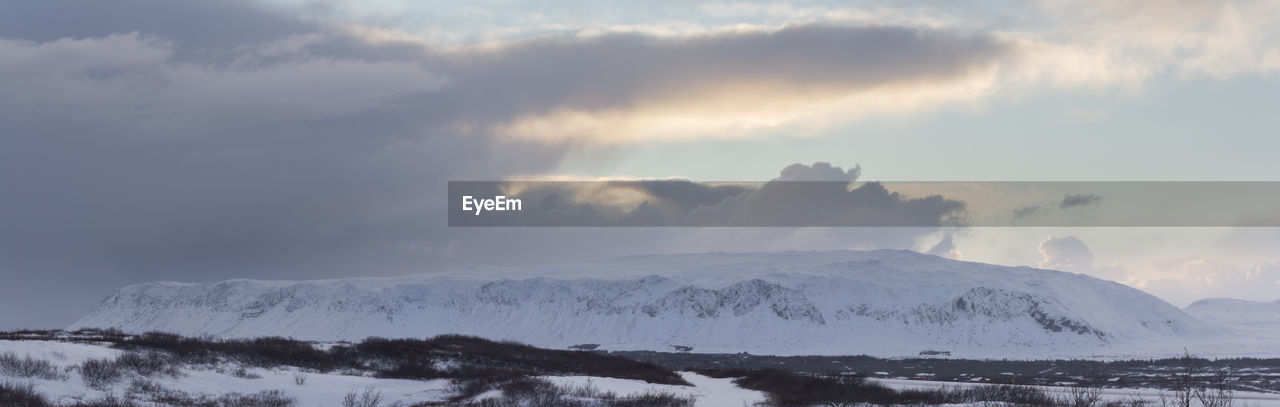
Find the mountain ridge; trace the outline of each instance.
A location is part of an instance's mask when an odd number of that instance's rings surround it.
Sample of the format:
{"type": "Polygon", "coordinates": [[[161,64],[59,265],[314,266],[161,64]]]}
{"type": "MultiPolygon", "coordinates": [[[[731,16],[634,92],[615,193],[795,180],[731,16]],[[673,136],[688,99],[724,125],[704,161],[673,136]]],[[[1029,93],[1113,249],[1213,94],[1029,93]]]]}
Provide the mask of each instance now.
{"type": "Polygon", "coordinates": [[[674,346],[689,346],[698,351],[791,354],[813,353],[906,356],[928,349],[976,357],[1076,356],[1150,349],[1153,343],[1195,342],[1212,335],[1215,328],[1171,305],[1131,287],[1075,273],[957,261],[910,251],[861,251],[722,253],[629,256],[579,264],[517,268],[491,268],[405,276],[299,281],[230,280],[212,283],[141,283],[118,289],[96,309],[70,327],[115,327],[130,331],[154,330],[233,337],[275,335],[318,340],[354,340],[370,336],[419,337],[445,333],[462,333],[556,348],[594,342],[609,350],[669,350],[674,346]]]}

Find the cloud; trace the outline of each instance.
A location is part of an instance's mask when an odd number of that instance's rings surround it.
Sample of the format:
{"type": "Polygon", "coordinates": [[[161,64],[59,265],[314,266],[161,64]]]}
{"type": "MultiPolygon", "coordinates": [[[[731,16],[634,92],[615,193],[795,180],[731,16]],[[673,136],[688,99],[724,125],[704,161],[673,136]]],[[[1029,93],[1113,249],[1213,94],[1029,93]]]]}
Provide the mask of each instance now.
{"type": "Polygon", "coordinates": [[[162,0],[118,0],[110,3],[92,2],[18,0],[5,3],[6,12],[0,15],[0,38],[19,38],[39,43],[68,39],[98,38],[135,32],[162,37],[177,42],[179,57],[195,59],[213,57],[220,51],[247,44],[259,43],[265,39],[283,38],[296,33],[317,32],[323,28],[320,24],[307,20],[269,12],[255,3],[243,0],[171,2],[162,0]]]}
{"type": "Polygon", "coordinates": [[[435,95],[449,80],[401,48],[368,46],[322,27],[276,17],[238,2],[178,3],[120,2],[107,11],[95,5],[63,4],[59,7],[19,2],[23,18],[50,15],[43,24],[0,24],[0,132],[0,180],[6,195],[0,202],[0,272],[9,283],[0,287],[0,297],[42,310],[34,313],[0,313],[0,325],[57,327],[84,312],[111,288],[144,280],[204,280],[234,277],[309,278],[367,273],[419,272],[441,260],[465,252],[443,222],[443,195],[436,186],[461,174],[485,178],[546,171],[560,159],[563,145],[508,140],[495,144],[493,134],[466,134],[431,116],[435,95]],[[196,41],[227,30],[223,41],[196,41]],[[188,20],[191,12],[209,20],[188,20]],[[50,27],[67,27],[67,31],[49,32],[50,27]]]}
{"type": "Polygon", "coordinates": [[[851,182],[856,181],[861,174],[861,166],[856,166],[846,171],[839,167],[834,167],[825,162],[816,162],[811,165],[807,165],[799,163],[789,165],[782,170],[779,177],[774,180],[779,181],[846,181],[851,182]]]}
{"type": "Polygon", "coordinates": [[[326,120],[405,106],[404,99],[438,90],[447,82],[443,76],[424,69],[420,64],[404,61],[372,61],[355,58],[299,56],[281,61],[259,61],[256,55],[253,62],[220,67],[176,60],[172,41],[131,33],[84,39],[64,39],[41,43],[0,39],[0,74],[11,79],[0,85],[0,92],[23,97],[0,100],[4,119],[19,126],[68,119],[67,111],[74,111],[77,122],[117,126],[129,129],[131,133],[175,137],[190,137],[195,133],[221,130],[231,126],[247,127],[310,120],[326,120]]]}
{"type": "Polygon", "coordinates": [[[430,24],[402,17],[407,11],[394,8],[356,21],[379,21],[387,31],[453,43],[496,42],[555,34],[587,37],[620,33],[639,33],[662,36],[689,36],[734,31],[772,31],[788,25],[824,24],[901,26],[954,31],[987,32],[1010,45],[1011,51],[1000,65],[1001,85],[1024,85],[1095,89],[1137,89],[1154,76],[1170,73],[1184,77],[1226,78],[1237,75],[1275,72],[1280,66],[1276,20],[1280,5],[1270,0],[1239,0],[1211,2],[1192,0],[1049,0],[1008,4],[998,10],[957,2],[948,3],[860,2],[844,4],[754,4],[745,2],[673,4],[660,10],[639,6],[612,4],[605,9],[590,7],[544,7],[531,14],[519,8],[478,6],[461,15],[430,19],[430,24]]]}
{"type": "Polygon", "coordinates": [[[1023,218],[1037,215],[1043,213],[1046,209],[1040,206],[1033,206],[1024,206],[1015,208],[1013,212],[1015,219],[1019,219],[1023,218]]]}
{"type": "Polygon", "coordinates": [[[839,6],[806,6],[729,4],[703,7],[712,15],[754,19],[760,25],[793,23],[797,21],[890,21],[899,25],[955,30],[981,30],[999,38],[1010,50],[1000,62],[1000,78],[991,86],[1005,92],[1026,86],[1078,90],[1136,90],[1161,74],[1186,79],[1203,78],[1224,79],[1245,75],[1280,72],[1280,30],[1276,30],[1280,3],[1267,0],[1251,0],[1208,2],[1192,0],[1049,0],[1008,5],[997,14],[969,4],[931,4],[927,7],[899,4],[863,4],[839,6]]]}
{"type": "Polygon", "coordinates": [[[1280,262],[1269,262],[1256,265],[1246,271],[1244,276],[1246,280],[1261,283],[1264,287],[1268,285],[1273,285],[1280,286],[1280,262]]]}
{"type": "Polygon", "coordinates": [[[1280,298],[1276,293],[1280,282],[1280,267],[1274,262],[1260,263],[1250,266],[1242,266],[1219,260],[1194,255],[1171,258],[1151,259],[1126,266],[1127,275],[1123,282],[1147,291],[1179,305],[1186,305],[1197,300],[1207,298],[1233,298],[1264,301],[1273,301],[1280,298]]]}
{"type": "Polygon", "coordinates": [[[234,1],[220,8],[203,2],[187,8],[131,0],[110,11],[131,16],[106,24],[85,10],[57,15],[46,5],[22,3],[22,11],[63,21],[85,37],[52,35],[47,26],[22,23],[7,28],[2,49],[9,93],[28,96],[4,105],[11,119],[46,120],[66,108],[79,112],[82,121],[126,121],[132,133],[166,134],[235,123],[241,126],[334,118],[389,109],[417,111],[419,132],[457,132],[479,137],[514,137],[545,142],[631,143],[644,141],[746,136],[784,124],[879,113],[908,112],[946,100],[968,99],[988,86],[994,63],[1008,48],[989,36],[925,28],[812,23],[779,27],[667,36],[628,32],[585,36],[548,36],[491,44],[441,47],[408,37],[385,38],[375,29],[353,30],[351,25],[326,25],[313,22],[283,23],[284,18],[234,1]],[[260,22],[272,28],[248,27],[222,40],[210,41],[211,20],[179,25],[132,17],[129,7],[174,15],[177,22],[197,14],[237,21],[238,26],[260,22]]]}
{"type": "MultiPolygon", "coordinates": [[[[1183,71],[1219,75],[1266,71],[1276,52],[1262,20],[1266,7],[1247,5],[1212,10],[1208,29],[1159,31],[1160,36],[1102,35],[1112,29],[1137,32],[1105,3],[1086,4],[1099,22],[1062,35],[918,20],[909,15],[804,11],[815,18],[763,24],[693,25],[688,29],[532,29],[539,34],[490,42],[436,43],[425,37],[346,18],[297,18],[270,6],[242,1],[125,0],[110,2],[19,1],[6,3],[0,21],[0,186],[0,267],[9,283],[0,288],[0,298],[39,307],[57,317],[31,316],[33,322],[67,320],[91,305],[103,288],[144,280],[203,280],[232,277],[300,278],[412,272],[483,262],[555,261],[557,256],[703,248],[901,247],[954,221],[964,203],[940,196],[909,197],[876,183],[854,184],[861,170],[819,165],[790,167],[779,178],[822,180],[802,188],[778,182],[750,192],[685,183],[635,183],[625,188],[649,200],[627,209],[636,223],[657,217],[725,224],[824,224],[875,219],[922,228],[899,231],[838,230],[698,232],[464,231],[445,227],[443,185],[450,179],[492,179],[553,171],[567,151],[598,145],[752,137],[868,117],[912,113],[947,104],[981,101],[1009,82],[1115,83],[1144,77],[1186,54],[1183,71]],[[797,198],[811,193],[834,198],[810,203],[797,198]]],[[[1194,11],[1159,17],[1175,28],[1197,20],[1194,11]]]]}
{"type": "MultiPolygon", "coordinates": [[[[0,42],[0,157],[0,181],[7,197],[0,204],[0,266],[10,284],[0,289],[0,297],[40,305],[40,315],[0,315],[0,326],[55,326],[81,314],[107,289],[144,280],[282,279],[369,274],[419,273],[447,266],[562,260],[566,257],[669,250],[666,242],[685,242],[684,251],[699,248],[684,232],[572,233],[532,230],[499,234],[445,228],[443,185],[447,179],[491,179],[549,172],[575,142],[608,142],[613,137],[654,137],[654,131],[569,133],[573,138],[541,138],[518,132],[514,125],[568,111],[641,117],[633,111],[673,111],[668,102],[704,102],[759,97],[766,111],[777,101],[823,100],[827,93],[878,92],[964,76],[1001,48],[989,39],[897,27],[797,27],[775,32],[725,33],[686,38],[622,35],[537,38],[499,46],[436,47],[409,41],[375,41],[342,27],[290,19],[241,3],[163,4],[127,0],[109,11],[91,6],[59,14],[46,5],[22,4],[28,15],[49,15],[54,24],[9,23],[0,42]],[[237,27],[236,34],[209,40],[219,27],[237,27]],[[739,94],[740,81],[770,84],[739,94]],[[47,27],[78,27],[60,34],[47,27]]],[[[919,233],[738,233],[737,249],[821,247],[817,242],[837,234],[837,247],[902,247],[919,233]]],[[[654,200],[687,212],[731,191],[703,188],[689,194],[646,185],[654,200]]],[[[945,207],[949,202],[901,200],[887,192],[865,189],[862,195],[889,199],[892,213],[928,215],[930,202],[945,207]]],[[[750,118],[760,111],[723,104],[724,117],[750,118]]],[[[633,215],[654,217],[657,202],[633,215]]]]}
{"type": "Polygon", "coordinates": [[[1060,38],[1060,43],[1073,49],[1094,49],[1094,55],[1107,60],[1111,70],[1128,70],[1140,72],[1143,77],[1164,70],[1171,70],[1183,76],[1201,76],[1224,78],[1241,74],[1275,72],[1280,69],[1280,36],[1275,29],[1276,16],[1280,11],[1280,5],[1273,1],[1240,1],[1204,2],[1189,0],[1139,1],[1062,0],[1041,2],[1044,14],[1062,16],[1061,24],[1054,24],[1050,31],[1060,38]]]}
{"type": "Polygon", "coordinates": [[[866,226],[925,227],[958,226],[965,207],[964,203],[937,195],[915,198],[907,197],[887,189],[880,183],[870,182],[851,189],[848,182],[792,182],[772,181],[750,194],[739,195],[716,206],[700,208],[690,213],[689,222],[694,224],[726,222],[731,225],[780,226],[866,226]]]}
{"type": "Polygon", "coordinates": [[[435,54],[435,58],[458,82],[448,93],[466,117],[479,112],[502,115],[481,118],[480,126],[497,124],[493,131],[524,138],[609,143],[713,137],[742,137],[744,132],[777,126],[835,108],[848,115],[853,104],[865,111],[912,111],[941,99],[968,98],[968,87],[985,80],[994,62],[1005,50],[1003,45],[988,37],[905,27],[808,24],[769,30],[735,31],[664,38],[640,34],[607,34],[599,36],[524,40],[491,48],[457,50],[435,54]]]}
{"type": "Polygon", "coordinates": [[[1066,194],[1060,201],[1043,205],[1024,205],[1013,209],[1012,214],[1015,223],[1019,221],[1028,218],[1046,215],[1053,213],[1055,208],[1062,210],[1081,206],[1098,205],[1101,203],[1101,197],[1095,194],[1066,194]]]}
{"type": "Polygon", "coordinates": [[[1088,247],[1079,239],[1073,236],[1058,237],[1054,236],[1049,236],[1039,244],[1039,251],[1043,258],[1037,265],[1043,268],[1067,271],[1084,272],[1093,269],[1094,256],[1088,247]]]}
{"type": "MultiPolygon", "coordinates": [[[[348,26],[291,18],[242,2],[185,3],[125,1],[107,8],[42,2],[20,3],[23,17],[48,16],[48,24],[15,21],[6,12],[0,44],[0,182],[6,190],[0,209],[0,267],[12,283],[0,289],[0,296],[42,306],[47,316],[3,315],[0,324],[49,324],[72,319],[96,301],[93,291],[146,280],[204,280],[235,277],[304,278],[419,272],[439,267],[524,261],[563,261],[558,256],[662,250],[662,242],[680,241],[686,233],[630,232],[630,238],[567,232],[539,246],[547,230],[494,235],[446,228],[443,184],[450,179],[500,179],[511,174],[537,174],[552,171],[569,148],[600,143],[748,136],[742,126],[771,125],[842,103],[867,103],[909,112],[940,90],[965,89],[1005,50],[999,42],[984,36],[909,27],[812,25],[671,37],[632,33],[609,33],[587,37],[543,37],[503,43],[440,47],[399,38],[373,38],[348,26]],[[89,272],[99,277],[87,286],[59,287],[89,272]],[[48,298],[74,291],[73,299],[52,304],[48,298]],[[495,256],[494,244],[508,248],[495,256]]],[[[859,211],[814,213],[804,222],[828,222],[817,216],[871,217],[885,214],[893,221],[935,225],[959,204],[939,197],[906,198],[872,183],[849,192],[844,184],[821,192],[843,194],[859,211]]],[[[838,234],[837,247],[908,246],[919,233],[807,232],[785,237],[774,231],[756,234],[739,247],[788,248],[838,234]]],[[[676,185],[646,185],[644,190],[654,201],[632,213],[633,222],[717,206],[729,189],[680,190],[676,185]]],[[[717,209],[733,219],[778,219],[778,194],[766,193],[740,202],[743,212],[717,209]]],[[[856,180],[856,168],[841,172],[840,179],[856,180]]]]}
{"type": "Polygon", "coordinates": [[[1066,209],[1081,206],[1096,205],[1101,202],[1101,197],[1093,194],[1068,194],[1057,205],[1059,209],[1066,209]]]}
{"type": "Polygon", "coordinates": [[[1125,261],[1097,264],[1094,254],[1084,242],[1075,236],[1056,237],[1051,235],[1038,245],[1042,258],[1038,265],[1043,268],[1082,273],[1122,283],[1145,291],[1179,306],[1184,306],[1198,300],[1208,298],[1233,298],[1270,301],[1280,299],[1276,294],[1280,281],[1280,262],[1262,262],[1244,266],[1198,254],[1163,257],[1132,258],[1125,261]]]}
{"type": "Polygon", "coordinates": [[[933,228],[960,225],[965,209],[965,203],[938,195],[908,197],[889,190],[881,183],[872,182],[853,187],[861,167],[846,170],[821,161],[811,165],[793,164],[783,169],[776,179],[754,186],[744,185],[704,183],[683,180],[642,180],[587,182],[549,182],[471,183],[457,187],[467,189],[451,192],[455,197],[504,195],[515,196],[528,203],[520,212],[498,217],[475,217],[458,209],[450,211],[451,225],[606,226],[761,226],[765,227],[828,226],[868,226],[933,228]]]}
{"type": "Polygon", "coordinates": [[[861,169],[858,165],[846,171],[821,161],[811,165],[793,164],[783,169],[778,178],[764,184],[757,190],[727,198],[716,205],[700,207],[689,213],[687,221],[692,224],[713,224],[772,226],[837,226],[843,225],[935,227],[958,224],[965,209],[965,203],[936,195],[912,198],[887,190],[881,183],[871,182],[853,187],[861,169]]]}
{"type": "Polygon", "coordinates": [[[953,240],[953,234],[946,234],[940,241],[929,249],[926,253],[928,254],[955,259],[960,259],[961,255],[953,240]]]}

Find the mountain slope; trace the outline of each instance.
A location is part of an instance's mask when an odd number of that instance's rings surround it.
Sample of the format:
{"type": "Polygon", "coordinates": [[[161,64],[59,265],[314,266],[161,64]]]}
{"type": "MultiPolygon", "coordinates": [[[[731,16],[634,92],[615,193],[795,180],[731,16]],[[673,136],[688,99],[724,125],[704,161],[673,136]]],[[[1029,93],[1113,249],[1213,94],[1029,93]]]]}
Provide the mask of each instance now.
{"type": "Polygon", "coordinates": [[[957,356],[992,357],[1045,357],[1146,350],[1163,343],[1179,350],[1187,341],[1209,336],[1214,328],[1139,290],[1079,274],[957,261],[905,251],[837,251],[827,252],[735,253],[635,256],[568,266],[491,269],[399,277],[288,282],[239,280],[203,284],[151,283],[122,287],[72,327],[116,327],[129,331],[161,330],[191,335],[204,334],[239,337],[278,335],[321,340],[358,339],[369,336],[418,337],[447,333],[461,333],[555,347],[587,343],[604,344],[603,348],[670,350],[672,345],[691,346],[698,352],[721,352],[913,355],[923,350],[946,350],[957,356]]]}
{"type": "Polygon", "coordinates": [[[1280,327],[1280,301],[1265,302],[1220,298],[1199,300],[1185,308],[1186,312],[1202,320],[1234,325],[1268,325],[1280,327]]]}

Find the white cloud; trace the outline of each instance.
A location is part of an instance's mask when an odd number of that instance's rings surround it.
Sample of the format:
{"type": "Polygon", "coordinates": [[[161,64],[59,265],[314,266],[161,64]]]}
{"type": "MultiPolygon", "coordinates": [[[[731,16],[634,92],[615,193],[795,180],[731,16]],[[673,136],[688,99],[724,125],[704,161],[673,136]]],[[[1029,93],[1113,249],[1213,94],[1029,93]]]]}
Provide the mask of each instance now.
{"type": "Polygon", "coordinates": [[[1057,237],[1049,236],[1040,243],[1038,248],[1043,258],[1037,265],[1042,268],[1079,272],[1087,272],[1093,269],[1094,255],[1084,242],[1074,236],[1057,237]]]}
{"type": "Polygon", "coordinates": [[[1073,236],[1059,237],[1051,236],[1040,243],[1039,250],[1043,258],[1038,267],[1083,273],[1119,282],[1145,291],[1179,306],[1185,306],[1197,300],[1207,298],[1236,298],[1254,300],[1280,300],[1280,262],[1266,262],[1248,266],[1243,266],[1199,255],[1168,257],[1132,258],[1122,262],[1112,262],[1105,265],[1095,265],[1095,256],[1083,241],[1073,236]]]}
{"type": "Polygon", "coordinates": [[[1267,59],[1280,48],[1280,32],[1276,23],[1280,18],[1280,2],[1270,0],[1250,1],[1142,0],[1065,0],[1043,2],[1043,12],[1061,20],[1047,28],[1052,41],[1079,50],[1090,50],[1114,62],[1121,71],[1133,69],[1133,73],[1169,70],[1184,76],[1201,75],[1222,78],[1240,74],[1275,72],[1279,67],[1267,59]]]}
{"type": "Polygon", "coordinates": [[[955,259],[962,259],[962,254],[954,242],[952,233],[947,233],[941,240],[930,248],[925,253],[938,256],[955,259]]]}
{"type": "Polygon", "coordinates": [[[1196,300],[1207,298],[1234,298],[1264,301],[1280,300],[1280,263],[1273,262],[1244,266],[1198,256],[1187,256],[1178,258],[1155,259],[1126,266],[1127,278],[1123,282],[1166,299],[1178,305],[1186,305],[1196,300]]]}

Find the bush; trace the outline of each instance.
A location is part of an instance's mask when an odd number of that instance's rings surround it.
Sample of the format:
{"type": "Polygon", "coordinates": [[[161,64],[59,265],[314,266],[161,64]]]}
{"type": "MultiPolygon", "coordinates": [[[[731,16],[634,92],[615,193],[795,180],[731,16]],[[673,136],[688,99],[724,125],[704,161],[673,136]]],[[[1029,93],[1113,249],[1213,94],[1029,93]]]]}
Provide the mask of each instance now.
{"type": "Polygon", "coordinates": [[[768,405],[783,407],[846,403],[897,404],[892,402],[901,399],[909,399],[913,402],[904,404],[936,404],[924,394],[900,394],[889,388],[872,383],[867,383],[862,377],[841,376],[831,377],[802,375],[775,370],[757,370],[753,371],[708,371],[702,373],[715,377],[739,377],[733,381],[741,387],[765,392],[768,405]]]}
{"type": "Polygon", "coordinates": [[[143,377],[149,377],[159,374],[163,374],[176,377],[181,374],[178,367],[181,363],[166,353],[152,351],[150,352],[128,352],[118,357],[115,362],[119,368],[134,372],[143,377]]]}
{"type": "Polygon", "coordinates": [[[78,369],[85,384],[94,389],[103,390],[107,388],[119,380],[123,374],[118,364],[113,359],[91,359],[83,362],[78,369]]]}
{"type": "Polygon", "coordinates": [[[45,360],[35,359],[29,356],[19,358],[15,352],[6,352],[0,355],[0,375],[15,377],[43,379],[44,380],[57,380],[62,381],[67,380],[68,376],[59,370],[57,366],[45,360]]]}
{"type": "MultiPolygon", "coordinates": [[[[115,397],[115,394],[108,394],[106,397],[86,402],[77,402],[69,405],[64,407],[141,407],[139,403],[134,403],[131,399],[115,397]]],[[[196,407],[194,406],[186,406],[189,407],[196,407]]]]}
{"type": "Polygon", "coordinates": [[[190,393],[178,390],[168,389],[150,380],[135,379],[131,383],[127,393],[127,399],[149,402],[147,405],[182,406],[187,407],[290,407],[296,405],[296,400],[285,395],[282,391],[276,390],[265,391],[254,394],[228,393],[221,396],[196,393],[190,393]]]}
{"type": "Polygon", "coordinates": [[[256,367],[264,367],[293,366],[324,371],[357,366],[357,362],[351,357],[340,352],[327,352],[315,349],[310,343],[286,338],[270,337],[251,339],[237,339],[217,340],[184,337],[168,333],[148,332],[118,343],[117,347],[128,349],[148,349],[164,351],[170,353],[182,362],[196,364],[215,364],[226,358],[256,367]]]}
{"type": "MultiPolygon", "coordinates": [[[[1027,386],[1007,385],[983,385],[952,392],[950,399],[959,402],[999,402],[1030,406],[1056,406],[1056,400],[1050,395],[1036,388],[1027,386]]],[[[1081,401],[1085,400],[1089,392],[1079,391],[1081,401]]]]}
{"type": "MultiPolygon", "coordinates": [[[[475,337],[456,335],[442,335],[428,340],[369,338],[354,347],[355,352],[364,358],[410,361],[425,369],[431,362],[446,355],[453,359],[478,368],[489,368],[520,372],[526,375],[535,374],[567,374],[640,380],[658,384],[691,385],[672,370],[647,362],[642,362],[613,355],[567,350],[549,350],[512,342],[497,342],[475,337]]],[[[448,377],[456,377],[451,370],[448,377]]],[[[395,367],[403,370],[404,365],[395,367]]]]}
{"type": "Polygon", "coordinates": [[[588,384],[570,388],[557,386],[544,379],[527,377],[509,381],[500,386],[502,397],[457,404],[466,407],[523,407],[528,406],[551,407],[692,407],[696,399],[662,392],[648,392],[632,395],[620,396],[614,393],[600,390],[588,384]]]}
{"type": "Polygon", "coordinates": [[[408,360],[393,363],[392,367],[377,369],[376,376],[382,378],[408,379],[419,380],[428,380],[440,378],[451,377],[449,373],[438,370],[431,363],[418,360],[408,360]]]}
{"type": "Polygon", "coordinates": [[[45,399],[43,395],[36,391],[33,384],[20,384],[5,382],[0,382],[0,406],[13,407],[52,407],[52,404],[45,399]]]}
{"type": "Polygon", "coordinates": [[[152,396],[163,393],[167,391],[164,387],[157,383],[149,380],[141,379],[133,379],[127,391],[130,396],[137,398],[141,396],[152,396]]]}
{"type": "MultiPolygon", "coordinates": [[[[547,393],[561,390],[548,380],[540,378],[525,377],[518,379],[514,379],[501,384],[498,388],[507,396],[522,397],[540,393],[547,393]]],[[[478,392],[468,397],[474,397],[478,392]]]]}
{"type": "Polygon", "coordinates": [[[378,407],[382,399],[382,395],[380,391],[372,387],[367,387],[362,393],[358,393],[354,390],[347,393],[342,402],[342,407],[378,407]]]}
{"type": "MultiPolygon", "coordinates": [[[[655,364],[603,353],[544,349],[513,342],[497,342],[469,336],[443,335],[428,339],[392,339],[370,338],[356,344],[340,344],[320,350],[312,343],[285,338],[229,339],[195,338],[156,332],[125,336],[120,331],[82,330],[70,333],[58,331],[1,333],[22,340],[81,341],[107,343],[126,352],[115,358],[87,360],[76,367],[86,385],[102,391],[131,376],[146,378],[161,374],[179,377],[183,365],[203,365],[229,375],[247,378],[258,378],[250,368],[273,368],[289,367],[304,371],[372,374],[378,377],[423,380],[452,378],[458,394],[474,394],[498,387],[517,379],[540,375],[578,375],[641,380],[656,384],[690,385],[672,370],[655,364]]],[[[46,362],[25,360],[9,354],[4,363],[12,367],[6,369],[28,372],[39,371],[38,375],[65,374],[46,362]]],[[[306,384],[305,375],[297,375],[294,384],[306,384]]],[[[172,391],[163,393],[178,398],[191,396],[172,391]]],[[[204,407],[217,400],[199,399],[204,407]]]]}
{"type": "MultiPolygon", "coordinates": [[[[706,370],[699,373],[719,378],[736,377],[734,383],[744,388],[765,392],[768,406],[791,407],[822,405],[830,406],[875,405],[905,405],[980,404],[1003,403],[1025,406],[1054,406],[1057,399],[1035,388],[1026,386],[998,385],[979,386],[959,389],[919,390],[894,390],[855,376],[833,376],[805,375],[775,370],[706,370]]],[[[1082,399],[1087,393],[1081,392],[1082,399]]]]}
{"type": "Polygon", "coordinates": [[[233,393],[221,396],[218,401],[218,407],[291,407],[296,405],[296,400],[286,396],[281,390],[269,390],[249,395],[245,395],[237,393],[233,393]]]}
{"type": "Polygon", "coordinates": [[[1095,407],[1102,401],[1102,389],[1094,387],[1081,387],[1071,387],[1062,392],[1058,404],[1068,407],[1095,407]]]}
{"type": "Polygon", "coordinates": [[[137,400],[144,400],[161,405],[193,407],[217,407],[216,401],[204,396],[194,396],[186,392],[168,389],[153,381],[142,379],[134,379],[127,390],[127,398],[137,400]]]}
{"type": "Polygon", "coordinates": [[[647,392],[637,395],[632,395],[619,398],[608,404],[613,407],[690,407],[694,405],[696,400],[693,396],[684,397],[669,393],[655,392],[647,392]]]}
{"type": "Polygon", "coordinates": [[[127,352],[114,359],[95,359],[87,360],[78,367],[82,378],[89,387],[100,390],[105,389],[118,381],[127,373],[131,372],[143,377],[149,377],[160,374],[176,377],[180,375],[179,362],[170,356],[159,352],[127,352]]]}
{"type": "Polygon", "coordinates": [[[77,402],[65,407],[141,407],[136,403],[127,399],[118,398],[113,395],[108,395],[105,397],[97,400],[77,402]]]}
{"type": "Polygon", "coordinates": [[[470,374],[453,379],[450,383],[449,390],[453,395],[451,399],[458,401],[469,399],[487,391],[508,386],[517,386],[515,388],[526,388],[530,389],[541,388],[536,381],[541,380],[517,373],[511,372],[492,371],[487,374],[470,374]]]}
{"type": "Polygon", "coordinates": [[[242,366],[230,371],[230,374],[235,377],[243,379],[260,379],[263,377],[261,375],[249,370],[242,366]]]}

